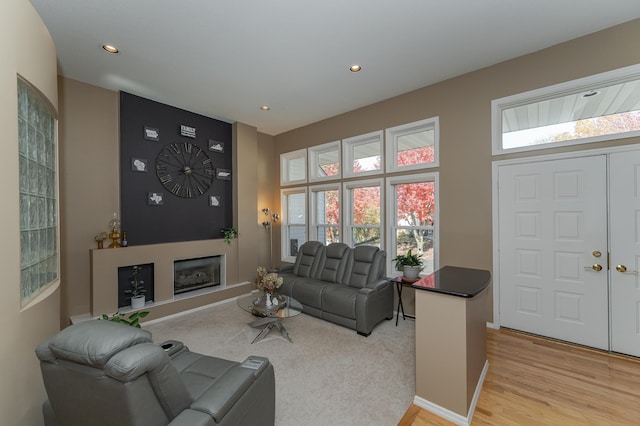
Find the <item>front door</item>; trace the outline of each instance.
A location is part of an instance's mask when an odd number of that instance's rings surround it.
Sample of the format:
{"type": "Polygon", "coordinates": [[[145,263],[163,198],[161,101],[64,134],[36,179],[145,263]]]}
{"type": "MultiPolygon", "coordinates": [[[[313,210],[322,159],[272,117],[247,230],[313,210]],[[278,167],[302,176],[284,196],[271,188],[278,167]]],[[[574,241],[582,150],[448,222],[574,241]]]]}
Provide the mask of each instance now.
{"type": "Polygon", "coordinates": [[[610,163],[610,225],[611,259],[610,273],[611,287],[611,350],[640,357],[640,277],[638,273],[640,264],[640,151],[611,154],[610,163]]]}
{"type": "Polygon", "coordinates": [[[602,349],[608,349],[607,231],[607,188],[606,155],[501,166],[498,171],[500,312],[500,325],[602,349]]]}

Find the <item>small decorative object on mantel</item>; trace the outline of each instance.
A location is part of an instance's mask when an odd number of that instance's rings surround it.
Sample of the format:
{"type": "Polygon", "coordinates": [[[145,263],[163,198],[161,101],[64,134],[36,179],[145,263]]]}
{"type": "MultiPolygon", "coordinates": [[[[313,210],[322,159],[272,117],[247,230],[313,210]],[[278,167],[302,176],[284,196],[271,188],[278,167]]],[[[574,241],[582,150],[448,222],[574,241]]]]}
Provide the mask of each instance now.
{"type": "Polygon", "coordinates": [[[117,312],[111,315],[103,314],[99,319],[122,323],[128,325],[139,328],[141,328],[139,321],[142,318],[146,317],[149,313],[149,311],[139,311],[131,313],[127,318],[124,313],[117,312]]]}
{"type": "Polygon", "coordinates": [[[138,275],[142,271],[142,266],[137,265],[132,267],[132,275],[130,279],[130,284],[131,288],[123,291],[127,294],[131,294],[131,307],[134,309],[139,309],[145,306],[145,296],[146,290],[144,287],[144,282],[138,275]]]}
{"type": "Polygon", "coordinates": [[[403,277],[406,281],[410,282],[414,282],[419,278],[419,274],[423,267],[423,262],[421,258],[416,254],[412,254],[412,250],[410,248],[406,255],[398,254],[396,258],[392,259],[392,261],[395,261],[395,266],[396,270],[403,272],[403,277]]]}
{"type": "MultiPolygon", "coordinates": [[[[269,273],[266,268],[262,267],[257,267],[258,276],[255,280],[256,287],[265,293],[266,306],[270,306],[273,304],[272,299],[273,292],[282,285],[284,279],[274,272],[269,273]]],[[[275,298],[277,305],[277,299],[275,298]]]]}
{"type": "Polygon", "coordinates": [[[101,232],[101,233],[96,235],[94,238],[97,243],[97,248],[99,249],[103,249],[104,240],[108,238],[108,234],[105,232],[101,232]]]}
{"type": "Polygon", "coordinates": [[[108,229],[110,230],[109,237],[112,241],[108,248],[120,248],[120,221],[117,217],[117,213],[114,212],[112,218],[108,224],[108,229]]]}
{"type": "Polygon", "coordinates": [[[223,233],[223,237],[226,244],[231,244],[231,240],[236,238],[238,234],[238,232],[235,228],[231,227],[227,228],[222,228],[221,231],[223,233]]]}

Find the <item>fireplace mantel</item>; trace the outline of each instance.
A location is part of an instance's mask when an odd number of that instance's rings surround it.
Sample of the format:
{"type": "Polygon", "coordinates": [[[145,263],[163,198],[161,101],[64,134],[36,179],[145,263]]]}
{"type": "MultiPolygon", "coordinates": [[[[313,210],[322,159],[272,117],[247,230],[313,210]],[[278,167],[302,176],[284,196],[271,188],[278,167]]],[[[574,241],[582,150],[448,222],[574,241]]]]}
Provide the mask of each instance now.
{"type": "Polygon", "coordinates": [[[238,257],[237,240],[233,240],[231,244],[226,244],[222,239],[193,241],[135,246],[125,248],[103,249],[90,249],[91,269],[91,314],[95,316],[118,311],[118,268],[123,267],[150,263],[154,264],[154,301],[146,305],[145,310],[151,311],[150,318],[159,317],[184,311],[249,292],[252,285],[248,282],[238,283],[238,257]],[[174,296],[174,260],[220,255],[225,257],[225,274],[221,278],[224,285],[207,291],[200,291],[174,296]]]}

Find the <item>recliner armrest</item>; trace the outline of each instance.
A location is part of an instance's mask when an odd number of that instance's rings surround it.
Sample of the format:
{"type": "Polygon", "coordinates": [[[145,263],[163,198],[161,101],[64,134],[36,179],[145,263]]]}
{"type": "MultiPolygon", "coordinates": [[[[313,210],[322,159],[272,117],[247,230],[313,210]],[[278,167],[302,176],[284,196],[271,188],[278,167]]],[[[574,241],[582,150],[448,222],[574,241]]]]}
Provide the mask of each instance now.
{"type": "Polygon", "coordinates": [[[221,422],[224,417],[245,393],[248,389],[255,381],[257,377],[263,373],[270,364],[268,359],[256,356],[247,358],[242,364],[236,365],[223,374],[217,381],[195,401],[191,405],[191,409],[206,413],[213,417],[217,423],[221,422]]]}
{"type": "Polygon", "coordinates": [[[366,289],[370,289],[371,290],[376,291],[388,286],[389,285],[391,285],[389,279],[386,278],[382,278],[375,281],[366,284],[366,289]]]}
{"type": "Polygon", "coordinates": [[[278,273],[291,273],[293,272],[294,264],[290,263],[282,262],[284,263],[281,263],[278,269],[278,273]]]}

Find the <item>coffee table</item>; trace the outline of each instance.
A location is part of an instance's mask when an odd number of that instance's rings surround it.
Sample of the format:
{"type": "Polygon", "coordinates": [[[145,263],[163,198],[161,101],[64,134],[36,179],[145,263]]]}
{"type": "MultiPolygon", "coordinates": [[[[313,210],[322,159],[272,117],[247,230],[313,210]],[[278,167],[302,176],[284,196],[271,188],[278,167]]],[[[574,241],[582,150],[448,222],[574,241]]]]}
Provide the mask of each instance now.
{"type": "Polygon", "coordinates": [[[282,336],[292,343],[293,342],[281,321],[281,319],[294,317],[300,314],[303,308],[301,304],[296,300],[288,296],[280,295],[274,295],[271,299],[276,299],[278,303],[277,305],[266,306],[266,296],[257,294],[252,294],[243,296],[237,298],[237,303],[239,307],[255,316],[260,318],[249,323],[252,328],[263,328],[252,342],[252,344],[260,341],[275,327],[281,332],[282,336]]]}

